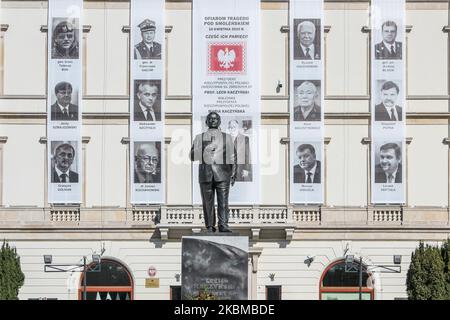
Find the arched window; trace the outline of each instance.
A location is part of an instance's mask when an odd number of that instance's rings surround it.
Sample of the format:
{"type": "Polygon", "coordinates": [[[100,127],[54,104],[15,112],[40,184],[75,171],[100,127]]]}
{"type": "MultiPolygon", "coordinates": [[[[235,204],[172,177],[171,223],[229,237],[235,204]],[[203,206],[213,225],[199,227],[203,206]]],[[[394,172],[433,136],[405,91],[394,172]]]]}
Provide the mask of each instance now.
{"type": "MultiPolygon", "coordinates": [[[[359,272],[350,272],[345,270],[345,260],[339,260],[328,266],[322,275],[320,282],[320,300],[359,300],[359,272]]],[[[365,272],[363,267],[362,282],[362,300],[373,300],[374,296],[374,292],[372,284],[372,278],[369,273],[365,272]]],[[[355,269],[359,269],[359,263],[355,261],[354,264],[358,267],[355,269]]]]}
{"type": "MultiPolygon", "coordinates": [[[[93,264],[90,265],[89,269],[94,270],[86,273],[86,296],[87,300],[133,300],[133,282],[131,274],[124,265],[116,261],[108,259],[102,259],[100,269],[93,264]],[[96,268],[100,271],[95,271],[96,268]]],[[[82,300],[84,287],[83,279],[83,275],[82,273],[80,284],[79,295],[79,299],[82,300]]]]}

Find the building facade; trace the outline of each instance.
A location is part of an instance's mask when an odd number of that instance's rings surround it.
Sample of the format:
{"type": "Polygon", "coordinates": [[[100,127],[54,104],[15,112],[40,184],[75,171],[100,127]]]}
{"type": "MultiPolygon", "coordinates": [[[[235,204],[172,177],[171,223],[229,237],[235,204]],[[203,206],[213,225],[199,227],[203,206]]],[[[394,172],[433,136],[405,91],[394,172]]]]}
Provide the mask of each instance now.
{"type": "MultiPolygon", "coordinates": [[[[370,172],[370,2],[325,0],[324,66],[325,70],[325,203],[320,206],[290,205],[289,198],[289,40],[288,1],[261,1],[261,202],[250,206],[231,206],[230,219],[232,229],[249,237],[249,299],[316,299],[354,298],[358,291],[353,274],[344,272],[342,262],[348,254],[361,259],[369,271],[363,284],[364,297],[378,300],[406,298],[406,276],[412,252],[420,241],[439,243],[450,235],[450,159],[449,155],[450,79],[449,1],[406,1],[406,79],[407,97],[406,203],[402,205],[371,205],[370,172]],[[394,264],[394,256],[401,256],[401,263],[394,264]],[[381,266],[393,267],[396,272],[388,272],[381,266]]],[[[19,299],[51,298],[82,299],[83,280],[80,272],[44,272],[43,254],[53,255],[53,264],[79,264],[84,256],[102,254],[102,272],[88,276],[88,299],[168,299],[177,297],[181,279],[181,236],[200,232],[203,225],[201,207],[192,203],[192,171],[188,155],[191,144],[191,57],[191,30],[192,2],[166,0],[166,85],[165,100],[166,200],[163,205],[135,206],[130,204],[129,159],[129,1],[84,1],[83,52],[83,200],[81,204],[55,206],[47,203],[46,71],[47,55],[47,1],[2,0],[0,6],[0,235],[17,248],[26,278],[19,299]],[[103,275],[108,270],[116,275],[116,282],[103,275]],[[159,280],[153,285],[145,284],[148,278],[159,280]],[[152,277],[147,274],[151,266],[157,273],[152,277]]]]}

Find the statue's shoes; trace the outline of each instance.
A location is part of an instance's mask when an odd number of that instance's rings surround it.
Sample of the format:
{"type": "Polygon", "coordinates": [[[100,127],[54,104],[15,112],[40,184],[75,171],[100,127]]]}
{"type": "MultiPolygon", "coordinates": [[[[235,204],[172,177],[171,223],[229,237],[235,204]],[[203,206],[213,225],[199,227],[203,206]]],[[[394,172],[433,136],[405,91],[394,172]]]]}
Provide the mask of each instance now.
{"type": "Polygon", "coordinates": [[[231,233],[233,231],[231,230],[227,227],[219,227],[219,232],[231,233]]]}
{"type": "Polygon", "coordinates": [[[211,232],[212,233],[216,231],[217,230],[213,227],[207,227],[206,230],[207,232],[211,232]]]}

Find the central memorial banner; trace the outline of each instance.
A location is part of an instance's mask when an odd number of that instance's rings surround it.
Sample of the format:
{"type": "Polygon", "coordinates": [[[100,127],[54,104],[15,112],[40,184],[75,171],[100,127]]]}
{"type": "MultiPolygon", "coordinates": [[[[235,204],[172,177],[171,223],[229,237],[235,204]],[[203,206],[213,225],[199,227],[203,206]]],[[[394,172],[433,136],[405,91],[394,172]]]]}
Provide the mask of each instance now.
{"type": "MultiPolygon", "coordinates": [[[[193,137],[207,130],[205,122],[208,113],[214,111],[220,115],[221,119],[220,129],[233,137],[237,155],[237,165],[236,184],[230,189],[230,204],[254,204],[260,202],[260,168],[258,162],[260,118],[260,0],[233,0],[229,1],[215,0],[193,0],[193,42],[192,89],[193,137]]],[[[198,185],[198,163],[193,163],[193,204],[201,203],[200,191],[198,185]]]]}

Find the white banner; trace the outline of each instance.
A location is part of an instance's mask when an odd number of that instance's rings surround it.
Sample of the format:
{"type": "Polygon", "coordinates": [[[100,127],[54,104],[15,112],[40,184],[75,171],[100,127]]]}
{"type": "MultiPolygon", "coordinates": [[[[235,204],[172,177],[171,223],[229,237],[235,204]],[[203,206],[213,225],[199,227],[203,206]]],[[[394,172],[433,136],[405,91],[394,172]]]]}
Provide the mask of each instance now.
{"type": "MultiPolygon", "coordinates": [[[[193,100],[192,104],[193,116],[193,137],[207,130],[205,120],[208,113],[215,110],[221,117],[220,130],[231,135],[237,150],[237,165],[236,184],[230,189],[229,204],[254,204],[260,202],[260,168],[258,162],[260,119],[260,0],[231,0],[227,1],[219,0],[193,0],[193,59],[192,76],[193,100]]],[[[193,200],[195,204],[201,203],[200,191],[198,181],[198,161],[193,166],[193,200]]]]}
{"type": "Polygon", "coordinates": [[[81,137],[82,115],[82,25],[83,0],[49,0],[48,9],[48,72],[47,95],[47,139],[48,161],[48,203],[82,203],[82,198],[82,141],[81,137]]]}
{"type": "Polygon", "coordinates": [[[323,204],[324,184],[324,104],[323,47],[323,0],[290,0],[290,7],[290,149],[290,202],[302,204],[323,204]]]}
{"type": "Polygon", "coordinates": [[[406,122],[405,73],[405,0],[372,0],[372,39],[371,50],[372,76],[371,83],[372,147],[371,175],[372,179],[372,203],[393,204],[405,203],[405,156],[406,152],[405,137],[406,122]]]}
{"type": "Polygon", "coordinates": [[[164,108],[164,96],[165,92],[164,83],[165,29],[164,16],[165,0],[131,0],[130,33],[130,167],[131,203],[136,204],[165,203],[165,182],[164,125],[165,121],[164,108]]]}

